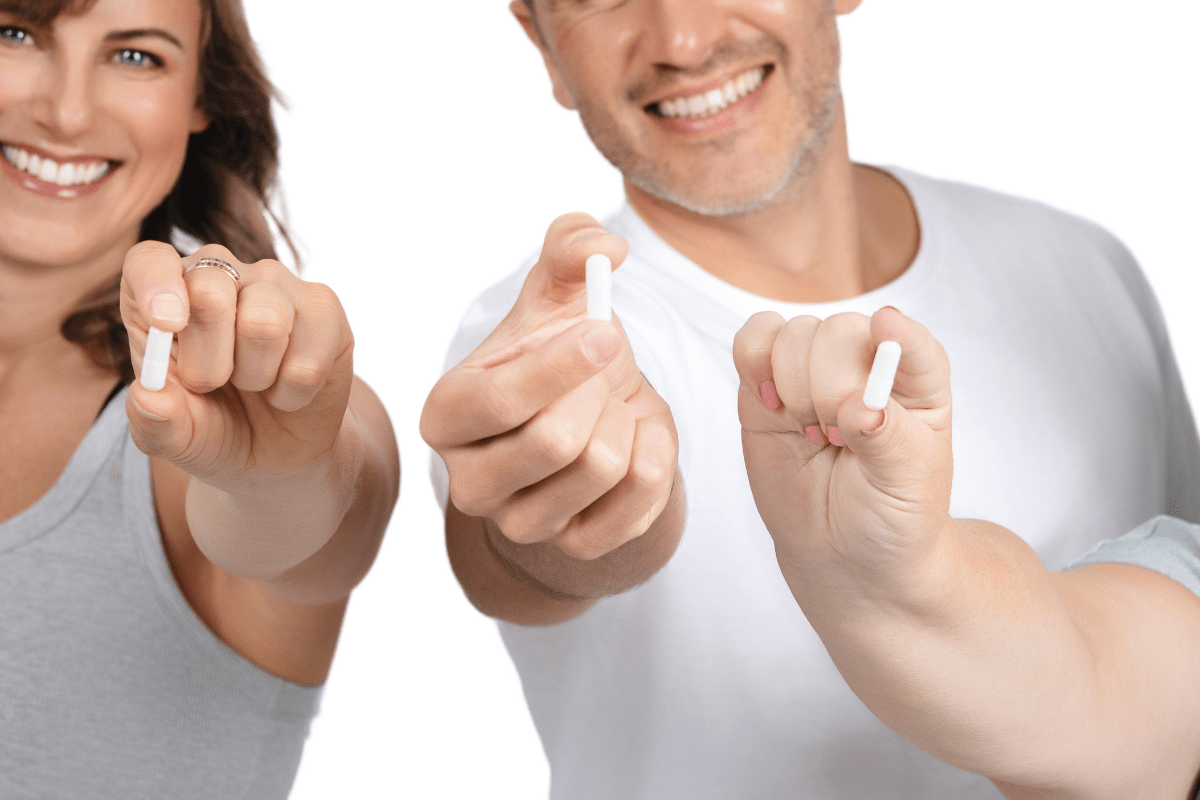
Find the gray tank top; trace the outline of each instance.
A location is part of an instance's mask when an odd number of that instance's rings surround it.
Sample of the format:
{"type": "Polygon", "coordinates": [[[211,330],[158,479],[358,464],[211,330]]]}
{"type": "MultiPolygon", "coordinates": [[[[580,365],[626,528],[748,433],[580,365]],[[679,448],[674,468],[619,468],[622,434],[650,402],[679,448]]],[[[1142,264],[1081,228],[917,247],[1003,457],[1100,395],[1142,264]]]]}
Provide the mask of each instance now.
{"type": "Polygon", "coordinates": [[[217,639],[194,613],[173,579],[163,548],[152,499],[148,458],[136,449],[129,435],[122,391],[108,404],[53,488],[33,506],[0,526],[0,798],[214,800],[286,798],[322,690],[289,683],[260,670],[217,639]]]}

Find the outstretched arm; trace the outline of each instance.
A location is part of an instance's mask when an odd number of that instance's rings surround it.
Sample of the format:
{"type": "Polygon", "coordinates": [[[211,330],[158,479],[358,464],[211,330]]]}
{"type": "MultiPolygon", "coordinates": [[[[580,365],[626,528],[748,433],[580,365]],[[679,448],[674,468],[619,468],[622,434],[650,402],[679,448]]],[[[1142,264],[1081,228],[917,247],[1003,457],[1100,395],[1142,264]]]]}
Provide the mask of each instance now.
{"type": "Polygon", "coordinates": [[[922,748],[953,765],[988,776],[1011,798],[1088,798],[1185,797],[1200,765],[1200,600],[1167,578],[1133,566],[1099,565],[1050,574],[1020,537],[988,522],[952,520],[948,512],[952,470],[949,366],[943,350],[924,328],[890,308],[873,316],[839,315],[825,321],[760,314],[748,321],[735,343],[745,458],[758,507],[774,539],[784,577],[851,687],[881,719],[922,748]],[[866,409],[861,397],[876,346],[887,339],[901,343],[903,356],[892,396],[883,412],[866,409]]]}
{"type": "Polygon", "coordinates": [[[452,565],[469,598],[485,614],[523,624],[554,624],[580,615],[602,597],[627,590],[649,579],[672,556],[684,526],[684,495],[677,467],[677,436],[669,407],[640,373],[620,321],[586,320],[585,260],[600,252],[619,265],[626,255],[626,244],[586,215],[574,214],[558,219],[548,231],[541,257],[529,274],[513,310],[472,354],[443,377],[429,394],[422,417],[421,434],[445,462],[451,480],[445,532],[452,565]]]}
{"type": "Polygon", "coordinates": [[[376,395],[352,373],[353,337],[340,303],[329,288],[300,280],[275,261],[241,264],[226,249],[210,245],[182,260],[169,245],[145,241],[129,251],[123,275],[122,308],[139,377],[150,326],[178,335],[164,388],[152,392],[138,382],[130,388],[127,403],[133,440],[154,459],[155,494],[166,547],[181,588],[210,627],[235,649],[271,671],[307,683],[319,682],[328,668],[346,598],[373,561],[398,493],[399,461],[391,425],[376,395]],[[195,267],[205,257],[233,268],[195,267]]]}

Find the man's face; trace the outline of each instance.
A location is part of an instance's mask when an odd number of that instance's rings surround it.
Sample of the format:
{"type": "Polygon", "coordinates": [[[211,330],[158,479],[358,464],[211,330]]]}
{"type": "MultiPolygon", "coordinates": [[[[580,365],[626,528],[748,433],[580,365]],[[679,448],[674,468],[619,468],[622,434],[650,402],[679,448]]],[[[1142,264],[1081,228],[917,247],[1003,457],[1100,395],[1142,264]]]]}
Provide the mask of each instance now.
{"type": "Polygon", "coordinates": [[[541,43],[558,101],[579,111],[583,124],[598,148],[636,188],[694,212],[710,215],[733,214],[761,209],[782,193],[801,184],[821,157],[830,130],[839,113],[837,13],[852,10],[859,0],[535,0],[536,28],[521,0],[512,9],[541,43]]]}

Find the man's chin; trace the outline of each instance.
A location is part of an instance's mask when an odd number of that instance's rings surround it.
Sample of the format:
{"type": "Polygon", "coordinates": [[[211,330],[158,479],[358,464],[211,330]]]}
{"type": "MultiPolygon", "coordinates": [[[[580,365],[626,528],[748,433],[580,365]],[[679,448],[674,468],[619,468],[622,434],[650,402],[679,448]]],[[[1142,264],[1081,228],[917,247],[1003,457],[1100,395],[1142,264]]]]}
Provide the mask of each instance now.
{"type": "Polygon", "coordinates": [[[661,201],[697,215],[709,217],[724,217],[755,213],[769,207],[788,183],[787,177],[764,189],[760,187],[752,188],[736,193],[726,191],[686,191],[655,181],[627,175],[626,179],[640,191],[661,201]]]}

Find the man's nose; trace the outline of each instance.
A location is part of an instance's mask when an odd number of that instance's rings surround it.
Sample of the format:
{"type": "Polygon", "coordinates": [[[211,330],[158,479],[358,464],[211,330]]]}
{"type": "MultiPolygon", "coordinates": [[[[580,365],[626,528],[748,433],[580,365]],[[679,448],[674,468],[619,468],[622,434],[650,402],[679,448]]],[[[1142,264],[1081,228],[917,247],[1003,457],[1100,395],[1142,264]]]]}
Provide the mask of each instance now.
{"type": "Polygon", "coordinates": [[[655,49],[655,62],[685,70],[702,66],[710,59],[715,48],[729,33],[729,0],[645,0],[649,6],[650,39],[655,49]]]}

